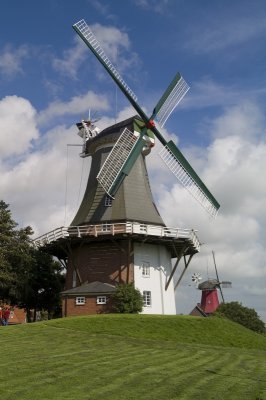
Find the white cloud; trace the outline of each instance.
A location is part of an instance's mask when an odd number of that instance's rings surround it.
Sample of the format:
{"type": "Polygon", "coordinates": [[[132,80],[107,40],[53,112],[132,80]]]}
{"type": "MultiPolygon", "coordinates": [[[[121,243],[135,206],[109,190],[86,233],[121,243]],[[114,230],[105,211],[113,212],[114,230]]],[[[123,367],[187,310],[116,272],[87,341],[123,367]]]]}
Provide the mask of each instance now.
{"type": "Polygon", "coordinates": [[[0,74],[10,79],[13,78],[19,74],[23,73],[22,65],[22,61],[29,56],[29,50],[28,46],[24,45],[22,45],[17,48],[16,49],[9,45],[6,45],[4,49],[0,52],[0,74]]]}
{"type": "MultiPolygon", "coordinates": [[[[241,88],[237,87],[233,85],[231,86],[220,84],[216,82],[209,76],[204,76],[200,81],[191,82],[191,86],[192,90],[190,90],[182,102],[179,106],[179,108],[190,109],[200,109],[208,107],[213,107],[218,106],[227,107],[241,103],[246,96],[247,96],[247,92],[242,92],[241,88]]],[[[249,89],[248,94],[249,98],[254,97],[259,94],[265,93],[266,90],[260,89],[259,93],[257,89],[249,89]]],[[[248,107],[257,107],[251,103],[246,102],[245,106],[249,112],[248,107]]],[[[240,107],[244,108],[244,104],[240,107]]]]}
{"type": "MultiPolygon", "coordinates": [[[[232,300],[239,301],[252,308],[260,307],[260,314],[266,317],[264,307],[260,305],[260,296],[264,291],[266,275],[266,251],[265,247],[266,233],[265,229],[266,221],[266,211],[265,207],[266,191],[265,175],[266,165],[266,150],[264,121],[261,110],[256,104],[241,105],[225,110],[223,115],[214,120],[211,125],[213,141],[203,154],[200,148],[197,153],[195,145],[192,150],[186,149],[187,159],[200,167],[197,172],[221,204],[221,209],[216,220],[210,220],[205,212],[186,191],[177,183],[171,186],[167,181],[162,182],[153,177],[152,186],[155,190],[159,209],[167,225],[197,229],[202,245],[202,253],[194,257],[190,269],[206,275],[206,259],[213,249],[217,253],[219,260],[219,270],[222,280],[232,280],[233,288],[228,292],[232,300]]],[[[186,286],[178,288],[181,292],[176,294],[178,301],[184,301],[189,308],[186,313],[192,309],[189,295],[185,301],[182,296],[187,296],[187,285],[191,278],[187,275],[185,279],[186,286]]],[[[200,293],[197,292],[197,301],[200,301],[200,293]]]]}
{"type": "Polygon", "coordinates": [[[135,0],[136,5],[141,8],[145,10],[152,11],[156,13],[164,15],[165,14],[169,13],[169,9],[170,1],[168,0],[135,0]]]}
{"type": "Polygon", "coordinates": [[[193,83],[193,90],[189,92],[188,96],[186,96],[183,107],[184,106],[195,108],[210,107],[208,106],[222,105],[226,106],[229,101],[229,104],[236,101],[239,97],[239,91],[229,87],[229,88],[219,84],[215,82],[209,77],[204,77],[203,79],[197,82],[193,83]]]}
{"type": "MultiPolygon", "coordinates": [[[[213,249],[216,255],[220,279],[233,281],[232,289],[226,291],[226,299],[240,301],[245,305],[257,309],[260,315],[264,315],[265,308],[260,300],[264,292],[266,271],[265,229],[266,221],[265,201],[266,189],[264,174],[266,167],[266,147],[263,134],[263,120],[259,106],[251,105],[254,109],[252,122],[246,120],[246,108],[238,106],[225,112],[211,124],[213,141],[203,153],[202,148],[185,149],[188,158],[193,164],[198,166],[197,171],[203,180],[221,203],[221,210],[216,220],[211,220],[206,213],[195,201],[174,179],[159,160],[156,147],[148,157],[149,171],[152,186],[160,213],[168,226],[197,229],[202,245],[201,253],[195,256],[177,292],[178,301],[182,300],[182,307],[178,305],[178,312],[189,312],[200,298],[200,292],[191,287],[190,276],[195,270],[206,276],[206,265],[213,249]],[[250,126],[246,129],[245,120],[250,126]]],[[[0,101],[1,149],[3,155],[21,154],[21,158],[13,165],[2,160],[0,171],[1,187],[1,198],[10,204],[14,219],[23,225],[31,225],[36,232],[36,236],[61,226],[69,224],[78,208],[89,170],[90,160],[79,158],[80,147],[69,147],[67,156],[67,143],[81,143],[75,126],[55,125],[53,129],[45,132],[40,137],[36,128],[36,111],[27,100],[14,96],[0,101]],[[35,146],[30,148],[33,140],[35,146]],[[83,169],[83,179],[80,178],[83,169]]],[[[78,98],[58,107],[48,108],[47,117],[70,112],[79,102],[78,98]]],[[[132,108],[128,107],[118,115],[117,120],[124,119],[133,115],[132,108]]],[[[115,121],[105,116],[98,122],[102,129],[115,121]]],[[[212,263],[209,261],[209,272],[213,275],[212,263]]]]}
{"type": "Polygon", "coordinates": [[[120,30],[115,27],[111,26],[105,26],[98,24],[91,25],[91,29],[105,53],[110,60],[118,70],[119,73],[123,73],[127,70],[132,74],[134,73],[134,69],[140,64],[140,61],[137,54],[131,49],[131,43],[127,33],[120,30]]]}
{"type": "Polygon", "coordinates": [[[65,50],[62,58],[55,58],[52,63],[55,70],[62,73],[62,74],[70,77],[73,79],[77,79],[77,73],[81,63],[85,60],[87,55],[87,51],[86,47],[78,37],[74,37],[74,46],[69,49],[65,50]]]}
{"type": "Polygon", "coordinates": [[[32,141],[38,137],[38,132],[36,128],[36,111],[32,106],[29,101],[17,96],[8,96],[0,100],[0,154],[1,158],[9,157],[21,154],[29,149],[32,141]]]}
{"type": "Polygon", "coordinates": [[[105,26],[98,24],[94,24],[91,28],[94,34],[98,41],[105,50],[109,57],[111,61],[117,63],[119,59],[120,53],[124,50],[128,51],[130,47],[130,41],[128,35],[115,27],[109,26],[105,26]]]}
{"type": "Polygon", "coordinates": [[[79,96],[73,96],[70,100],[65,102],[61,101],[55,101],[49,104],[47,108],[39,113],[38,118],[38,124],[45,124],[47,122],[51,123],[51,120],[57,117],[68,115],[87,115],[90,109],[95,109],[99,111],[106,111],[109,109],[109,105],[107,99],[104,95],[99,95],[89,90],[86,94],[79,96]]]}
{"type": "MultiPolygon", "coordinates": [[[[31,153],[23,160],[11,168],[8,164],[1,172],[1,194],[5,201],[11,205],[11,209],[14,214],[14,219],[22,225],[32,225],[36,235],[44,233],[61,226],[70,223],[73,216],[73,210],[77,205],[77,195],[79,191],[80,177],[83,162],[78,155],[81,149],[78,147],[67,148],[67,144],[81,144],[80,138],[76,135],[77,129],[75,126],[68,127],[63,126],[59,126],[45,133],[41,139],[43,143],[41,148],[31,153]],[[66,178],[68,183],[68,190],[66,194],[66,178]]],[[[36,149],[39,143],[36,143],[36,149]]]]}
{"type": "Polygon", "coordinates": [[[238,136],[242,138],[248,138],[252,142],[265,133],[265,117],[257,104],[250,102],[246,101],[239,103],[233,107],[227,108],[224,114],[216,119],[211,125],[210,129],[215,132],[215,136],[217,137],[232,136],[230,135],[238,136]]]}
{"type": "Polygon", "coordinates": [[[210,18],[212,18],[212,14],[206,14],[206,19],[204,22],[204,27],[202,24],[193,26],[192,29],[190,25],[189,38],[186,42],[186,47],[197,53],[209,53],[226,49],[238,46],[250,40],[254,40],[265,35],[266,29],[266,23],[263,15],[254,17],[251,16],[245,17],[239,15],[238,19],[236,20],[234,15],[220,15],[220,24],[210,18]]]}
{"type": "Polygon", "coordinates": [[[92,7],[93,6],[100,14],[105,16],[109,14],[109,6],[107,4],[103,4],[103,3],[97,0],[88,0],[88,1],[92,7]]]}
{"type": "MultiPolygon", "coordinates": [[[[98,24],[90,25],[90,28],[101,46],[110,60],[112,62],[119,66],[119,71],[123,71],[128,68],[133,69],[137,64],[139,62],[136,53],[130,51],[130,41],[128,35],[115,27],[111,26],[106,26],[98,24]]],[[[53,67],[58,71],[74,79],[78,79],[78,72],[81,67],[83,67],[84,63],[88,56],[90,51],[80,37],[76,36],[74,40],[74,46],[64,51],[62,58],[56,58],[53,62],[53,67]]]]}
{"type": "MultiPolygon", "coordinates": [[[[28,225],[32,226],[36,237],[61,226],[70,224],[76,213],[82,198],[85,187],[90,166],[90,158],[83,159],[79,157],[81,147],[67,146],[73,144],[82,145],[81,139],[77,134],[76,126],[55,125],[53,129],[48,130],[39,135],[35,125],[36,112],[27,100],[14,96],[10,99],[3,99],[0,105],[0,125],[2,121],[0,138],[2,142],[1,151],[5,150],[5,154],[11,155],[12,151],[18,151],[22,155],[13,166],[3,161],[0,170],[1,192],[1,198],[9,204],[14,218],[18,222],[23,226],[28,225]],[[23,146],[19,144],[16,135],[20,135],[25,142],[23,146]],[[2,134],[2,128],[10,132],[9,137],[2,134]],[[29,152],[30,142],[34,138],[34,148],[29,152]],[[4,126],[1,116],[6,117],[4,126]],[[7,143],[6,137],[10,138],[7,143]],[[16,150],[12,148],[17,146],[16,150]]],[[[98,109],[104,109],[108,107],[105,98],[89,92],[87,96],[76,97],[65,103],[60,103],[56,106],[52,105],[36,119],[42,120],[46,117],[50,119],[56,115],[80,113],[83,108],[88,112],[87,104],[98,104],[98,109]]],[[[134,114],[132,107],[127,107],[118,114],[117,121],[125,119],[134,114]]],[[[103,116],[96,125],[102,129],[114,123],[114,119],[103,116]]]]}

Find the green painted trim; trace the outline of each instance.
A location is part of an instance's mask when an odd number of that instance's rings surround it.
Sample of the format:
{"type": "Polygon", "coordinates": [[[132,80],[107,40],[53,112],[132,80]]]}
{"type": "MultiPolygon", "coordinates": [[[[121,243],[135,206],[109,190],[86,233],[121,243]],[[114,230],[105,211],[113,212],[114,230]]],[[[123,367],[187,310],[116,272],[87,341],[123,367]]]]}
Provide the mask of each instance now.
{"type": "Polygon", "coordinates": [[[220,204],[219,204],[199,177],[193,168],[186,159],[177,147],[172,141],[167,142],[167,146],[171,151],[183,167],[196,183],[207,197],[213,205],[217,210],[220,208],[220,204]]]}

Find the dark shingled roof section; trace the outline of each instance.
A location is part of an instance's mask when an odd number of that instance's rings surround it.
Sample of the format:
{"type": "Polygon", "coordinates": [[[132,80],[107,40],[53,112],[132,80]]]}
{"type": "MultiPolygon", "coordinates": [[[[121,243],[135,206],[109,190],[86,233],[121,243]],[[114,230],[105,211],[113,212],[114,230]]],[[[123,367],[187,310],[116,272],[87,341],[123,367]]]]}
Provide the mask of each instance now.
{"type": "Polygon", "coordinates": [[[74,219],[71,224],[73,226],[90,224],[113,223],[130,221],[162,226],[166,226],[165,225],[158,211],[154,202],[149,182],[144,155],[140,155],[129,174],[125,179],[116,194],[111,207],[106,207],[105,202],[106,194],[97,181],[96,176],[107,156],[111,150],[114,143],[118,138],[125,127],[133,131],[133,122],[136,117],[132,117],[104,130],[96,137],[88,141],[86,153],[92,156],[91,168],[84,196],[78,211],[74,219]]]}
{"type": "Polygon", "coordinates": [[[218,286],[219,288],[219,281],[216,279],[210,279],[208,280],[203,282],[198,285],[198,289],[203,290],[213,290],[217,288],[218,286]]]}
{"type": "Polygon", "coordinates": [[[91,294],[107,294],[112,293],[116,290],[116,286],[107,283],[103,283],[98,281],[94,281],[96,282],[87,283],[77,287],[61,292],[62,295],[79,295],[84,294],[82,295],[91,294]]]}

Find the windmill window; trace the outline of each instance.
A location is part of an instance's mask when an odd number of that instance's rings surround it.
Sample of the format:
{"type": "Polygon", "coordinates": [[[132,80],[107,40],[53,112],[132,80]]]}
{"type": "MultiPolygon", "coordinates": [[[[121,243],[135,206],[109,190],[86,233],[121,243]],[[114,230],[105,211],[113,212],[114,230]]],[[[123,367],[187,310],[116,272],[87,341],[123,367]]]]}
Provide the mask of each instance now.
{"type": "Polygon", "coordinates": [[[107,207],[111,207],[112,205],[112,198],[110,196],[106,196],[105,199],[105,206],[107,207]]]}
{"type": "Polygon", "coordinates": [[[145,224],[141,224],[139,225],[140,233],[147,233],[147,226],[145,224]]]}
{"type": "Polygon", "coordinates": [[[106,304],[107,302],[107,297],[105,296],[97,296],[97,304],[106,304]]]}
{"type": "Polygon", "coordinates": [[[143,262],[142,265],[142,277],[146,277],[144,278],[150,277],[150,263],[148,262],[143,262]]]}
{"type": "Polygon", "coordinates": [[[151,291],[143,291],[143,299],[144,307],[150,307],[151,305],[151,291]]]}
{"type": "Polygon", "coordinates": [[[85,297],[83,296],[81,297],[76,297],[76,305],[85,305],[85,297]]]}
{"type": "Polygon", "coordinates": [[[102,226],[102,232],[110,232],[111,230],[111,224],[103,223],[102,226]]]}

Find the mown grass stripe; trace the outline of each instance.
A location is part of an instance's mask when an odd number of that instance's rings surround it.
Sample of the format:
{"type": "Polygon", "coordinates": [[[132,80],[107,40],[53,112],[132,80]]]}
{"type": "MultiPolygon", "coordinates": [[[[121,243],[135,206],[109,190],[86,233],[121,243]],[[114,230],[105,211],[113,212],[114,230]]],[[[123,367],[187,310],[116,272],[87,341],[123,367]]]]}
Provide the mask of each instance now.
{"type": "MultiPolygon", "coordinates": [[[[219,321],[210,319],[211,323],[203,324],[197,319],[173,317],[169,318],[137,316],[126,316],[121,325],[121,316],[98,316],[94,317],[66,319],[17,327],[0,328],[0,337],[3,344],[0,365],[5,374],[0,374],[1,399],[34,400],[41,398],[47,400],[96,400],[105,398],[109,400],[142,399],[146,400],[193,399],[231,399],[252,400],[265,399],[266,348],[264,338],[237,327],[232,331],[240,337],[234,341],[233,333],[224,337],[223,346],[218,346],[216,341],[210,339],[211,345],[201,338],[219,333],[221,343],[223,335],[219,321]],[[11,387],[7,382],[12,382],[15,370],[16,385],[11,387]],[[183,335],[186,326],[187,335],[183,335]],[[237,346],[232,347],[233,341],[237,346]],[[246,342],[247,348],[243,347],[246,342]],[[251,337],[253,341],[251,348],[251,337]]],[[[225,332],[233,326],[225,322],[225,332]]]]}

